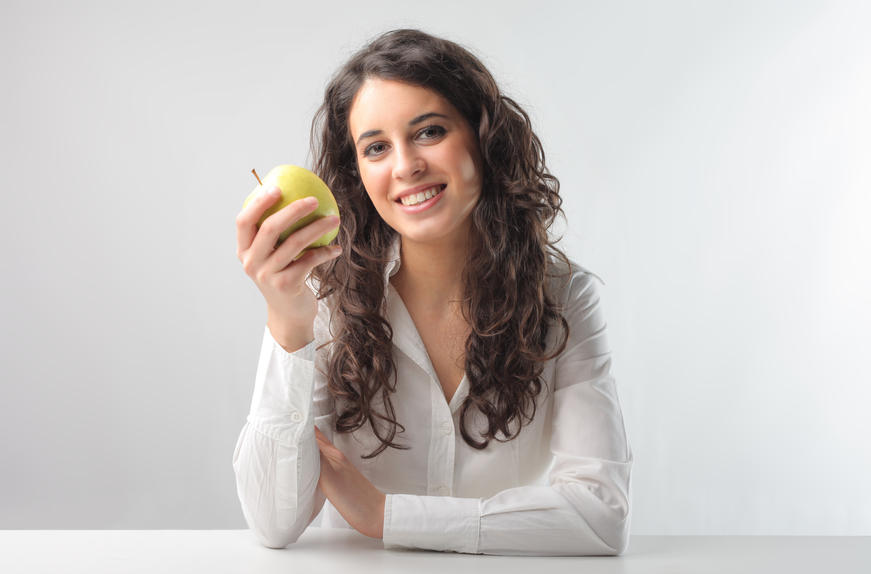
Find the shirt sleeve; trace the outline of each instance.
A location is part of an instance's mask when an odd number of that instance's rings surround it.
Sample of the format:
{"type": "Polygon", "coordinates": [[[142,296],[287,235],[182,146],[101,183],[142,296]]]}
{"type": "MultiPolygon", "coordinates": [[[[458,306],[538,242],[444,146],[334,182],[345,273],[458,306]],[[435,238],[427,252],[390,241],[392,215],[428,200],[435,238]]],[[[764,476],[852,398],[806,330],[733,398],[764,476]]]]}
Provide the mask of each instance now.
{"type": "Polygon", "coordinates": [[[250,411],[235,448],[233,463],[238,493],[246,523],[266,547],[282,548],[295,541],[316,516],[324,504],[325,498],[318,486],[320,471],[320,456],[314,432],[315,424],[332,441],[331,411],[323,380],[324,374],[318,370],[317,346],[323,342],[319,336],[319,323],[323,323],[320,310],[315,326],[315,340],[294,353],[288,353],[274,340],[269,329],[265,328],[250,411]]]}
{"type": "Polygon", "coordinates": [[[555,361],[552,429],[549,447],[555,458],[548,476],[549,486],[523,486],[506,490],[488,499],[467,499],[435,496],[387,495],[385,505],[384,548],[408,548],[496,555],[620,555],[628,545],[631,511],[631,469],[633,460],[617,395],[615,379],[611,372],[611,354],[607,338],[607,329],[598,288],[591,273],[580,270],[573,273],[565,314],[571,330],[566,349],[555,361]]]}

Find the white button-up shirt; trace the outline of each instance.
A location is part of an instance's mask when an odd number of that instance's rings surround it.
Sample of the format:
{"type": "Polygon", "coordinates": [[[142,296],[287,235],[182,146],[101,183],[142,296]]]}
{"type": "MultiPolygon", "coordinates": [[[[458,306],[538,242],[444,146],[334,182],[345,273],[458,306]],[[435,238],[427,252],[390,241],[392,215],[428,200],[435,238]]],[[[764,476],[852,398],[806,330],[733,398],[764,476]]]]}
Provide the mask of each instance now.
{"type": "MultiPolygon", "coordinates": [[[[406,450],[388,449],[374,459],[360,459],[380,445],[368,425],[351,434],[334,434],[335,419],[324,373],[330,347],[315,348],[331,339],[328,328],[330,313],[326,300],[321,300],[314,328],[315,340],[294,353],[287,353],[265,328],[250,413],[239,437],[233,460],[239,497],[247,524],[267,547],[283,547],[295,541],[318,513],[325,499],[318,486],[320,459],[314,432],[315,424],[386,497],[383,530],[384,548],[407,548],[504,555],[610,555],[623,553],[629,538],[632,456],[618,399],[605,320],[595,275],[575,264],[569,281],[550,279],[560,285],[557,294],[572,332],[563,354],[545,363],[543,392],[538,397],[535,418],[510,442],[491,441],[484,451],[467,446],[459,431],[459,408],[470,390],[466,376],[448,403],[419,334],[403,302],[388,280],[400,267],[398,238],[384,276],[387,318],[392,327],[397,383],[392,399],[398,421],[407,431],[396,438],[412,448],[406,450]]],[[[350,527],[327,500],[322,526],[350,527]]],[[[466,417],[473,437],[475,424],[485,419],[478,413],[466,417]]],[[[548,336],[551,350],[562,330],[554,325],[548,336]]]]}

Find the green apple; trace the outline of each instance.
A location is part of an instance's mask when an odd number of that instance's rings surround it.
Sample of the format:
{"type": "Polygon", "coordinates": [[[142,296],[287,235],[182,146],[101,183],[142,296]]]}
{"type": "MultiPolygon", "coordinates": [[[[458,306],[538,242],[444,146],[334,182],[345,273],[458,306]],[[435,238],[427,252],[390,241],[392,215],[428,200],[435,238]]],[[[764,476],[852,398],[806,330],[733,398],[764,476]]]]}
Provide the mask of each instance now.
{"type": "MultiPolygon", "coordinates": [[[[243,208],[261,192],[269,187],[276,186],[281,190],[281,196],[262,216],[257,224],[258,230],[265,219],[295,201],[306,197],[313,196],[318,200],[318,206],[314,211],[299,220],[284,231],[277,240],[276,248],[291,234],[317,220],[332,215],[339,215],[338,205],[328,186],[315,174],[304,168],[291,165],[280,165],[271,170],[261,181],[262,185],[257,186],[244,202],[243,208]]],[[[338,227],[322,236],[303,250],[300,256],[309,250],[327,245],[338,235],[338,227]]]]}

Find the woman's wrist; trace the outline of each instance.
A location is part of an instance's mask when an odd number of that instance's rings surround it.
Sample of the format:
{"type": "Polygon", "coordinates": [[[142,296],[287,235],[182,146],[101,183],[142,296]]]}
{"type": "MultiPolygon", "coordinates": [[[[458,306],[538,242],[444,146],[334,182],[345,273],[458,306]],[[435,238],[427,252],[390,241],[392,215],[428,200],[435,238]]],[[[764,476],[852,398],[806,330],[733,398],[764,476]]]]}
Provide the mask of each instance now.
{"type": "Polygon", "coordinates": [[[305,347],[314,340],[313,329],[298,329],[284,330],[276,326],[274,321],[268,318],[267,327],[276,343],[284,349],[288,353],[293,353],[305,347]]]}
{"type": "Polygon", "coordinates": [[[383,539],[384,535],[384,524],[386,501],[386,494],[378,492],[381,496],[380,503],[380,512],[376,512],[376,517],[377,523],[375,528],[376,538],[383,539]]]}

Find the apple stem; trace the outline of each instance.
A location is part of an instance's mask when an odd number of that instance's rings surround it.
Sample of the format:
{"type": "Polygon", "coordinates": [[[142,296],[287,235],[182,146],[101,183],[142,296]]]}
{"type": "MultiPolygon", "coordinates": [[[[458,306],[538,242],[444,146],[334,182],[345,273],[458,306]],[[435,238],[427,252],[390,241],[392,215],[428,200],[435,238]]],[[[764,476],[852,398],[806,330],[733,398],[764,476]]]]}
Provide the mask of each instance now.
{"type": "Polygon", "coordinates": [[[257,178],[259,184],[262,186],[262,183],[259,177],[256,173],[256,170],[254,169],[252,169],[252,173],[254,174],[255,178],[257,178]]]}

